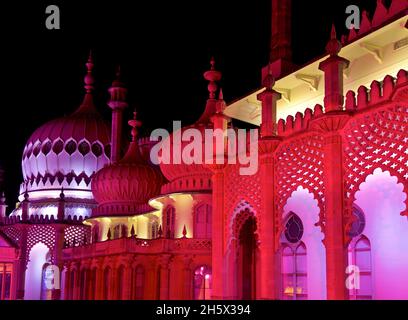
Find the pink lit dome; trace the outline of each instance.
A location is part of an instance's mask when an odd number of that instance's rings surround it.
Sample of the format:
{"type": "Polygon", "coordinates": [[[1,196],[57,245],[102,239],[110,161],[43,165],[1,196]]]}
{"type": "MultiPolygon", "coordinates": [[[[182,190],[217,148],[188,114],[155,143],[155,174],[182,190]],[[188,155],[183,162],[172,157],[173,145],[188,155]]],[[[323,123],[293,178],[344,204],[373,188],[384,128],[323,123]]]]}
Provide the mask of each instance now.
{"type": "Polygon", "coordinates": [[[22,160],[22,167],[24,182],[21,187],[20,196],[27,189],[31,198],[37,198],[41,193],[45,196],[53,190],[58,193],[62,186],[65,190],[66,196],[70,196],[70,190],[88,191],[89,195],[84,197],[91,197],[90,190],[90,183],[92,175],[108,163],[110,156],[110,126],[103,119],[94,106],[92,93],[94,80],[91,72],[94,67],[91,56],[86,64],[88,71],[85,80],[86,94],[80,107],[71,115],[48,122],[36,130],[28,140],[24,149],[22,160]]]}
{"type": "Polygon", "coordinates": [[[148,205],[148,201],[153,197],[158,195],[163,181],[163,177],[159,170],[150,165],[142,155],[136,137],[137,133],[136,128],[140,123],[136,118],[136,112],[134,119],[128,122],[133,127],[132,132],[132,140],[124,157],[118,162],[105,167],[96,173],[92,180],[92,192],[95,199],[99,206],[93,210],[92,217],[105,216],[112,216],[131,215],[144,213],[154,210],[148,205]]]}
{"type": "MultiPolygon", "coordinates": [[[[217,103],[221,101],[215,99],[215,93],[217,89],[216,81],[221,80],[221,73],[215,69],[215,63],[213,58],[211,61],[211,70],[204,73],[204,78],[209,81],[208,90],[211,93],[204,112],[196,123],[192,125],[184,127],[177,131],[172,133],[167,139],[163,141],[163,145],[170,146],[170,164],[161,163],[160,168],[163,174],[170,182],[163,186],[161,192],[163,194],[188,191],[207,191],[211,190],[211,181],[212,173],[205,165],[205,147],[204,143],[205,129],[213,129],[213,124],[210,119],[217,111],[217,103]],[[201,164],[195,164],[185,163],[181,157],[181,162],[176,164],[174,160],[172,151],[174,146],[173,141],[175,135],[179,133],[181,137],[185,131],[192,128],[199,130],[203,139],[202,146],[202,159],[201,164]]],[[[176,145],[182,152],[186,146],[190,144],[190,140],[186,142],[181,142],[180,146],[176,145]]]]}

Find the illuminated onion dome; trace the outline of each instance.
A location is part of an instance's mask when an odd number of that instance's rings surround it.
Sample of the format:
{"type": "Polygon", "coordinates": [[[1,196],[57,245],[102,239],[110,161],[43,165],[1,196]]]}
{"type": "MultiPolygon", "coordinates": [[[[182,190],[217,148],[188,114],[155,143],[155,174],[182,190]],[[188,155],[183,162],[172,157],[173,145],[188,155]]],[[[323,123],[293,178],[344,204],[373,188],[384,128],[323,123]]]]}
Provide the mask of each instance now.
{"type": "Polygon", "coordinates": [[[48,197],[51,190],[58,196],[60,187],[63,187],[67,196],[74,197],[82,192],[82,197],[92,197],[90,191],[91,176],[109,162],[110,154],[110,126],[103,119],[95,107],[92,94],[94,81],[92,71],[94,65],[91,55],[86,63],[87,73],[84,80],[86,92],[83,102],[77,110],[69,116],[50,121],[36,130],[28,140],[24,149],[22,160],[22,168],[24,180],[20,190],[20,199],[27,188],[31,200],[40,197],[45,193],[40,191],[47,190],[48,197]]]}
{"type": "Polygon", "coordinates": [[[129,124],[132,128],[132,140],[125,155],[121,160],[106,167],[97,172],[92,180],[92,192],[95,199],[99,206],[93,210],[92,217],[109,216],[123,216],[146,213],[154,210],[146,203],[153,197],[158,195],[163,181],[163,177],[160,172],[147,162],[145,158],[141,156],[140,148],[136,138],[137,134],[137,127],[140,126],[140,122],[136,120],[136,112],[134,112],[134,119],[129,121],[129,124]]]}
{"type": "MultiPolygon", "coordinates": [[[[205,147],[204,143],[205,129],[213,129],[213,124],[210,119],[217,111],[217,104],[221,101],[214,98],[218,88],[216,82],[221,79],[221,72],[215,70],[215,62],[213,58],[211,61],[211,70],[204,73],[204,78],[209,81],[208,89],[210,94],[204,112],[196,123],[192,125],[184,127],[177,131],[172,133],[167,139],[163,141],[163,146],[170,147],[171,152],[174,147],[174,141],[179,141],[173,137],[176,135],[182,136],[185,131],[191,128],[199,130],[203,139],[202,146],[202,159],[201,164],[193,163],[185,163],[182,158],[177,164],[174,160],[172,151],[170,154],[170,163],[161,163],[160,168],[163,174],[170,182],[162,187],[161,193],[165,194],[188,191],[207,191],[211,190],[211,180],[212,172],[204,165],[205,159],[205,147]]],[[[191,144],[190,140],[186,142],[182,141],[180,145],[175,146],[181,150],[181,154],[187,145],[191,144]]],[[[222,92],[220,92],[220,98],[222,101],[222,92]]]]}

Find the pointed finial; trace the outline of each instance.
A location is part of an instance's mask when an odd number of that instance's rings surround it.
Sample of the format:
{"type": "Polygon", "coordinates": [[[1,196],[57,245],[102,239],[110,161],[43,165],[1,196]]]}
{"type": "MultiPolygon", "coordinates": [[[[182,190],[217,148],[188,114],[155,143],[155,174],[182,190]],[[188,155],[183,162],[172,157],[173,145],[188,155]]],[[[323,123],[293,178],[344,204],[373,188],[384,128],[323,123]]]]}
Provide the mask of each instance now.
{"type": "Polygon", "coordinates": [[[111,240],[111,235],[112,237],[111,233],[111,229],[109,227],[107,234],[107,240],[111,240]]]}
{"type": "Polygon", "coordinates": [[[224,100],[223,93],[222,87],[221,89],[220,87],[219,93],[218,100],[224,100]]]}
{"type": "Polygon", "coordinates": [[[337,36],[336,29],[334,24],[333,22],[331,30],[331,34],[330,39],[326,46],[326,52],[332,56],[337,55],[340,51],[342,47],[340,41],[338,41],[337,36]]]}
{"type": "Polygon", "coordinates": [[[159,238],[162,238],[163,234],[162,226],[160,224],[159,228],[158,233],[159,238]]]}
{"type": "Polygon", "coordinates": [[[211,70],[215,70],[215,60],[214,56],[212,56],[210,61],[211,69],[211,70]]]}
{"type": "Polygon", "coordinates": [[[135,235],[135,229],[133,224],[132,223],[131,232],[130,230],[130,234],[133,238],[135,235]]]}
{"type": "Polygon", "coordinates": [[[132,128],[131,133],[133,142],[136,141],[137,133],[137,128],[141,126],[143,124],[138,120],[137,119],[137,113],[136,109],[133,113],[133,119],[129,120],[128,123],[132,128]]]}
{"type": "Polygon", "coordinates": [[[272,91],[275,84],[275,79],[272,74],[272,68],[270,63],[268,66],[268,73],[264,79],[263,80],[262,84],[265,89],[269,91],[272,91]]]}
{"type": "Polygon", "coordinates": [[[331,34],[331,40],[335,39],[336,41],[337,39],[337,37],[335,25],[336,24],[332,23],[331,34]]]}
{"type": "Polygon", "coordinates": [[[186,239],[187,232],[186,225],[184,225],[182,233],[184,239],[185,237],[186,239]]]}
{"type": "Polygon", "coordinates": [[[64,200],[65,198],[64,189],[65,188],[61,187],[60,200],[64,200]]]}
{"type": "Polygon", "coordinates": [[[218,88],[217,84],[216,82],[220,81],[222,76],[221,72],[217,71],[215,68],[215,60],[213,56],[210,61],[211,66],[210,70],[204,73],[204,78],[209,82],[208,86],[209,96],[210,99],[215,99],[216,95],[215,94],[218,88]]]}
{"type": "Polygon", "coordinates": [[[123,84],[122,79],[121,66],[117,64],[115,72],[116,77],[112,84],[112,87],[124,87],[124,82],[123,84]]]}
{"type": "Polygon", "coordinates": [[[87,73],[84,79],[85,87],[87,93],[91,93],[94,88],[93,83],[94,85],[94,79],[92,73],[92,71],[94,67],[92,52],[92,50],[90,50],[90,51],[87,63],[86,62],[87,73]]]}

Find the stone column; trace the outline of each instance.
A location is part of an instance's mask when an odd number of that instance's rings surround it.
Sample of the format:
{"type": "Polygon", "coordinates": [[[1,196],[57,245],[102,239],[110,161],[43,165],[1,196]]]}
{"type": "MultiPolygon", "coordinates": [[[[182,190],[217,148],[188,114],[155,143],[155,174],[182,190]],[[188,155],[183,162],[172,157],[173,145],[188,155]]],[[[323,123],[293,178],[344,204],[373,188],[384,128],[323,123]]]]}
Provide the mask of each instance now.
{"type": "Polygon", "coordinates": [[[338,56],[341,49],[341,44],[336,38],[336,34],[334,25],[331,32],[331,38],[325,48],[330,55],[330,57],[321,63],[319,67],[324,73],[325,81],[325,97],[324,99],[325,111],[324,115],[312,121],[312,127],[323,135],[324,143],[323,149],[324,153],[325,219],[324,229],[325,237],[324,242],[326,249],[326,264],[327,298],[331,300],[348,300],[348,291],[345,285],[346,278],[347,254],[347,245],[345,223],[344,217],[345,213],[344,202],[345,202],[344,177],[344,169],[343,144],[342,137],[339,131],[344,127],[350,116],[343,109],[344,96],[343,95],[343,71],[348,65],[348,61],[338,56]]]}
{"type": "Polygon", "coordinates": [[[53,257],[54,261],[53,262],[58,268],[60,273],[57,278],[54,274],[54,284],[55,288],[53,290],[52,288],[51,297],[52,300],[60,300],[62,291],[61,284],[63,268],[63,261],[62,252],[64,244],[64,234],[65,226],[61,224],[55,224],[54,227],[56,238],[53,253],[53,257]],[[55,283],[56,279],[59,281],[58,285],[55,283]]]}
{"type": "Polygon", "coordinates": [[[273,90],[274,80],[270,72],[266,77],[263,82],[265,90],[256,97],[262,104],[262,112],[261,135],[258,145],[258,151],[260,158],[260,173],[262,198],[262,203],[260,217],[262,221],[262,226],[258,222],[259,246],[259,255],[260,273],[257,277],[257,298],[262,299],[277,299],[279,296],[279,282],[280,276],[277,272],[277,265],[280,261],[276,254],[279,247],[279,242],[277,238],[277,231],[280,227],[276,225],[277,218],[276,215],[281,213],[276,211],[275,198],[276,200],[275,179],[275,168],[274,153],[280,142],[280,138],[277,137],[276,127],[277,113],[277,101],[281,98],[280,94],[273,90]]]}

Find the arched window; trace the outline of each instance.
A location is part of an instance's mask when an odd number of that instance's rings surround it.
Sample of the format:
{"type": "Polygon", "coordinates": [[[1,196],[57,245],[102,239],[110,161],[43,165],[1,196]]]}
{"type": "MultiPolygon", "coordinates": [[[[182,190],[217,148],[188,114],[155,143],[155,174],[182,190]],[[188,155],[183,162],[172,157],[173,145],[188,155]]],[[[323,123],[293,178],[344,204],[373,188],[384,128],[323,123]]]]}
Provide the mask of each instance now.
{"type": "Polygon", "coordinates": [[[302,239],[304,230],[302,221],[296,214],[292,213],[286,223],[285,230],[282,241],[282,263],[281,267],[282,285],[282,298],[286,300],[303,300],[307,299],[307,252],[305,244],[300,240],[302,239]]]}
{"type": "Polygon", "coordinates": [[[166,209],[166,237],[169,238],[174,238],[175,228],[175,208],[171,206],[168,206],[166,209]]]}
{"type": "Polygon", "coordinates": [[[138,265],[135,270],[134,273],[135,277],[134,282],[135,280],[134,287],[134,299],[138,300],[142,300],[144,297],[144,289],[145,273],[144,268],[140,265],[138,265]]]}
{"type": "Polygon", "coordinates": [[[104,300],[108,300],[109,298],[109,292],[110,274],[110,268],[108,267],[104,269],[103,286],[103,298],[104,300]]]}
{"type": "Polygon", "coordinates": [[[211,299],[212,291],[212,274],[211,270],[212,269],[207,266],[201,266],[197,268],[196,268],[194,272],[194,299],[197,300],[209,300],[211,299]]]}
{"type": "Polygon", "coordinates": [[[352,270],[349,271],[354,274],[350,274],[349,279],[352,275],[353,281],[350,280],[349,291],[349,296],[351,300],[372,300],[372,278],[371,255],[371,246],[370,242],[366,236],[362,235],[351,241],[348,252],[349,254],[349,265],[353,266],[352,270]]]}
{"type": "Polygon", "coordinates": [[[212,229],[211,220],[211,208],[208,204],[204,204],[198,206],[195,211],[195,215],[194,236],[195,238],[204,239],[210,239],[211,237],[211,227],[212,229]]]}
{"type": "Polygon", "coordinates": [[[364,213],[361,208],[354,204],[352,214],[353,212],[354,219],[349,234],[353,238],[350,243],[348,249],[349,270],[349,275],[348,279],[349,283],[349,298],[352,300],[368,300],[372,299],[372,283],[371,252],[371,245],[369,239],[361,233],[364,232],[366,221],[364,213]]]}

